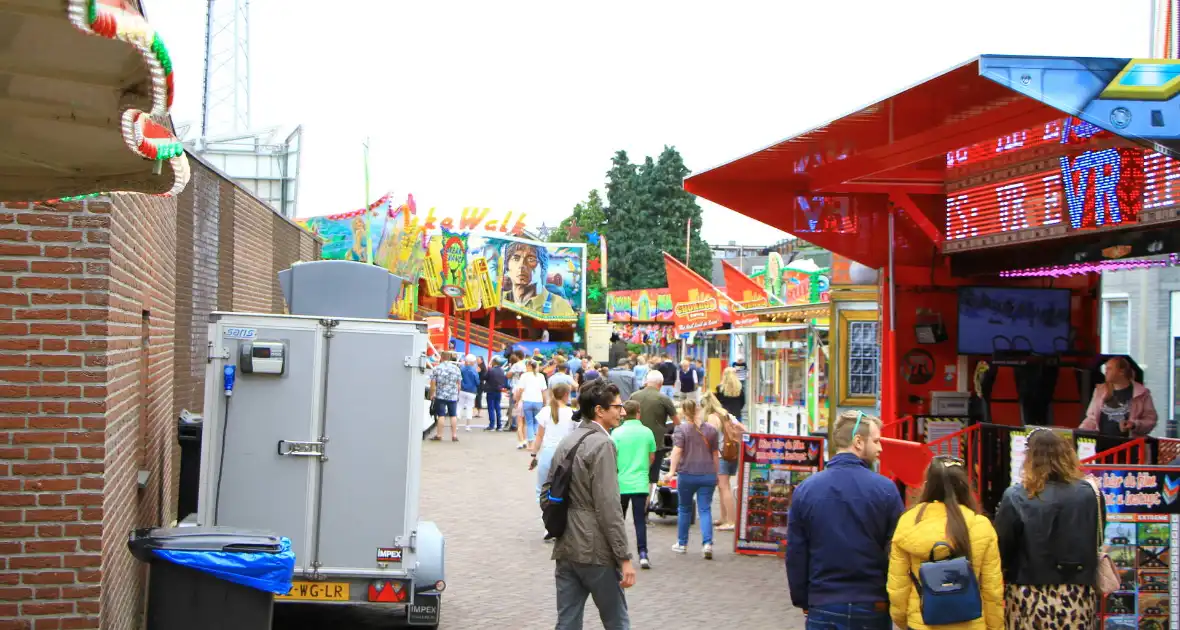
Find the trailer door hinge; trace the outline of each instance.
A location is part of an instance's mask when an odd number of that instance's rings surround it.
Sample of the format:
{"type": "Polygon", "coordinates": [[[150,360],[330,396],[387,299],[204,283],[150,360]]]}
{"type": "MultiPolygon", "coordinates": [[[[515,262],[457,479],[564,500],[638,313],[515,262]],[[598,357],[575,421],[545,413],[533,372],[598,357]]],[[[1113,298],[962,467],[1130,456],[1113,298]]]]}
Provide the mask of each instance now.
{"type": "Polygon", "coordinates": [[[339,324],[339,320],[326,318],[320,320],[320,324],[324,327],[324,336],[331,339],[334,335],[333,329],[339,324]]]}
{"type": "Polygon", "coordinates": [[[410,368],[417,368],[420,372],[425,373],[429,366],[428,356],[424,352],[416,357],[412,356],[405,356],[404,361],[404,366],[410,368]]]}
{"type": "Polygon", "coordinates": [[[216,353],[215,345],[213,340],[209,340],[207,343],[207,362],[212,362],[216,359],[229,360],[231,357],[228,350],[221,348],[220,353],[216,353]]]}

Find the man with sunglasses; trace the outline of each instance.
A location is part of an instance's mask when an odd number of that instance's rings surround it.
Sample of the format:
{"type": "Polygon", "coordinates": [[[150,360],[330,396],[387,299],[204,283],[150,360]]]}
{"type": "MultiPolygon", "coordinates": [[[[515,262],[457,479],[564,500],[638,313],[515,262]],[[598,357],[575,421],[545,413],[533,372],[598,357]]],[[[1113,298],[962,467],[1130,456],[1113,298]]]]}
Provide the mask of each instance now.
{"type": "MultiPolygon", "coordinates": [[[[566,532],[555,542],[552,558],[556,563],[555,574],[558,617],[556,630],[579,629],[583,627],[583,615],[587,597],[592,595],[605,630],[629,630],[630,624],[624,590],[635,583],[636,573],[631,561],[619,492],[617,468],[617,451],[609,433],[622,423],[624,408],[617,387],[603,378],[583,384],[578,396],[580,425],[561,441],[554,454],[552,471],[573,451],[569,490],[565,499],[569,502],[566,532]]],[[[546,499],[551,479],[542,486],[542,508],[546,499]]]]}
{"type": "Polygon", "coordinates": [[[881,451],[881,423],[878,418],[854,411],[845,411],[831,425],[829,439],[836,452],[822,471],[813,475],[796,488],[789,511],[786,567],[792,603],[808,615],[806,628],[888,630],[892,627],[886,586],[891,537],[904,507],[895,484],[871,470],[881,451]]]}

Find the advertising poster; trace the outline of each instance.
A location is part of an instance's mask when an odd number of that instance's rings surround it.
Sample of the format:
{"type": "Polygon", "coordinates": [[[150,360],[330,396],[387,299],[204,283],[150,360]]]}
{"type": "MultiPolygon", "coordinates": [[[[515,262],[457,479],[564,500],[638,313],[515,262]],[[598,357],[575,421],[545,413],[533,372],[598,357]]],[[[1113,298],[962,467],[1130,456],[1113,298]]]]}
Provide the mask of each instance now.
{"type": "MultiPolygon", "coordinates": [[[[1030,431],[1013,431],[1009,433],[1010,463],[1010,471],[1011,485],[1016,485],[1021,482],[1022,472],[1028,438],[1030,431]]],[[[1052,428],[1057,434],[1071,443],[1075,442],[1072,429],[1062,428],[1052,428]]],[[[1081,455],[1083,448],[1087,448],[1092,452],[1093,446],[1085,447],[1076,444],[1079,454],[1079,459],[1084,459],[1081,455]]]]}
{"type": "Polygon", "coordinates": [[[742,310],[766,307],[770,305],[769,297],[764,289],[736,267],[722,259],[721,264],[724,276],[726,294],[734,301],[733,326],[740,327],[752,325],[759,321],[757,315],[743,315],[742,310]]]}
{"type": "Polygon", "coordinates": [[[664,257],[666,272],[673,303],[673,320],[677,334],[702,331],[721,327],[723,322],[717,289],[710,283],[688,267],[665,252],[664,257]]]}
{"type": "Polygon", "coordinates": [[[608,321],[617,322],[634,322],[638,323],[657,322],[672,323],[672,298],[670,290],[666,288],[628,290],[620,291],[611,291],[607,293],[606,308],[608,321]]]}
{"type": "Polygon", "coordinates": [[[578,312],[584,309],[585,291],[585,245],[576,243],[547,243],[509,237],[484,236],[475,234],[468,237],[468,256],[472,258],[481,257],[486,261],[489,276],[499,298],[501,307],[541,320],[552,321],[576,321],[578,312]]]}
{"type": "Polygon", "coordinates": [[[1180,628],[1180,564],[1175,561],[1174,554],[1180,543],[1180,467],[1135,468],[1115,467],[1097,467],[1091,471],[1099,481],[1106,501],[1107,518],[1104,534],[1108,552],[1120,574],[1121,588],[1105,598],[1102,608],[1102,628],[1109,629],[1149,628],[1153,629],[1180,628]]]}
{"type": "Polygon", "coordinates": [[[735,535],[735,552],[747,554],[774,554],[786,539],[788,512],[795,487],[809,476],[822,468],[824,437],[795,437],[753,433],[743,435],[743,446],[739,463],[737,508],[739,520],[735,535]]]}
{"type": "Polygon", "coordinates": [[[368,261],[369,247],[372,246],[374,254],[380,249],[387,222],[394,218],[400,219],[401,212],[412,213],[412,195],[408,200],[406,205],[393,207],[392,195],[387,194],[365,209],[342,213],[296,220],[296,224],[324,239],[320,257],[325,260],[346,260],[364,262],[368,261]]]}

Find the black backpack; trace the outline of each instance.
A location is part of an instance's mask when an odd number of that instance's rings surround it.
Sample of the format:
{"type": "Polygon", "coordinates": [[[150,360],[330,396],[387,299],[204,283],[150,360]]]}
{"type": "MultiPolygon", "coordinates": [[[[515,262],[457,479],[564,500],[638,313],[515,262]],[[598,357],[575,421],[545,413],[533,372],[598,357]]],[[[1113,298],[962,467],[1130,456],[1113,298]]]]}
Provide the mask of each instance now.
{"type": "Polygon", "coordinates": [[[565,533],[568,521],[569,497],[569,492],[572,476],[572,468],[575,455],[580,445],[595,431],[592,429],[579,439],[565,457],[553,467],[547,487],[543,489],[540,504],[542,508],[542,518],[546,531],[546,539],[559,538],[565,533]]]}

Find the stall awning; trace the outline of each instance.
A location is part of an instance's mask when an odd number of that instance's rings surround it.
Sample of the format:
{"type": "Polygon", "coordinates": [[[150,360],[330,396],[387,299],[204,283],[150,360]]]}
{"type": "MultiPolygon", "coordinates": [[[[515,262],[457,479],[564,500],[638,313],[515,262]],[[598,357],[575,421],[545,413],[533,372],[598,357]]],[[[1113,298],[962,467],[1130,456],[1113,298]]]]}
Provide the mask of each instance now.
{"type": "MultiPolygon", "coordinates": [[[[884,267],[892,247],[897,265],[929,265],[948,239],[983,238],[979,232],[995,231],[998,237],[980,244],[1000,246],[1017,242],[1026,236],[1010,232],[1030,231],[1027,239],[1065,236],[1073,229],[1128,227],[1131,215],[1113,212],[1095,225],[1072,225],[1081,218],[1061,212],[1062,199],[1080,189],[1079,208],[1091,203],[1095,187],[1077,189],[1052,196],[1048,192],[1024,205],[1005,204],[1002,194],[995,209],[997,225],[980,225],[983,220],[964,208],[960,225],[948,224],[948,189],[963,184],[964,172],[983,163],[1014,162],[1039,156],[1049,168],[1062,148],[1053,146],[1105,136],[1113,146],[1137,146],[1175,156],[1180,145],[1180,60],[1101,59],[984,55],[860,110],[685,180],[686,190],[871,267],[884,267]],[[1038,199],[1047,218],[1003,223],[1015,213],[1033,215],[1038,199]],[[888,216],[891,207],[897,214],[894,239],[888,241],[888,216]]],[[[981,185],[995,181],[981,174],[981,185]]],[[[1094,162],[1098,170],[1110,162],[1094,162]]]]}
{"type": "Polygon", "coordinates": [[[43,201],[104,192],[180,193],[190,174],[183,147],[170,130],[169,108],[173,97],[172,61],[159,35],[146,23],[133,0],[0,0],[0,201],[43,201]]]}
{"type": "Polygon", "coordinates": [[[807,329],[810,326],[806,324],[790,324],[792,325],[774,326],[752,326],[720,330],[708,331],[701,334],[715,336],[741,334],[776,332],[807,329]]]}

